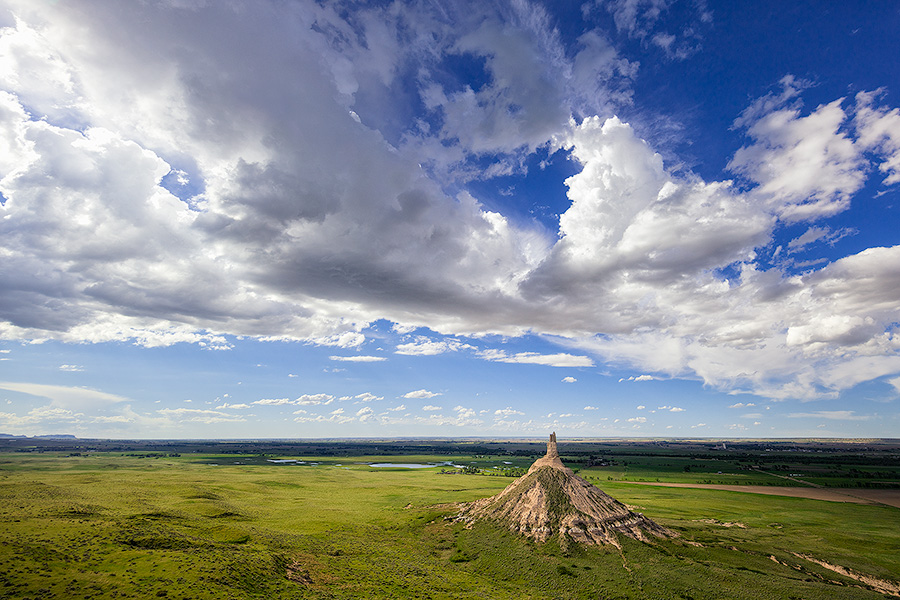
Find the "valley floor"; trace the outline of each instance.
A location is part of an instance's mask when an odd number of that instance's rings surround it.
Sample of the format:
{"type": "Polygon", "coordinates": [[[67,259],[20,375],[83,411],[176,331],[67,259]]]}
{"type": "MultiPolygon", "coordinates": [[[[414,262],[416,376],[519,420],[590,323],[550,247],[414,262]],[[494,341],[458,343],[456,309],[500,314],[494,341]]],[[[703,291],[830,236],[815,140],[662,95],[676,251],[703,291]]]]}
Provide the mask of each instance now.
{"type": "MultiPolygon", "coordinates": [[[[0,599],[104,599],[141,598],[194,599],[359,598],[689,600],[730,598],[752,600],[874,600],[900,596],[895,587],[900,581],[900,508],[885,501],[894,490],[797,487],[764,488],[782,495],[761,494],[751,485],[663,485],[613,479],[609,470],[587,468],[579,473],[628,506],[679,534],[676,539],[647,544],[625,539],[622,547],[583,547],[553,538],[541,545],[487,523],[468,528],[452,519],[459,503],[493,495],[513,481],[510,477],[443,473],[448,464],[479,464],[487,474],[505,466],[522,467],[533,458],[483,455],[351,456],[164,454],[93,452],[88,454],[0,452],[0,599]],[[426,468],[372,467],[370,463],[435,464],[426,468]],[[841,501],[823,501],[825,493],[842,494],[841,501]]],[[[670,469],[683,478],[681,464],[670,469]]],[[[638,468],[630,461],[629,479],[638,468]]]]}

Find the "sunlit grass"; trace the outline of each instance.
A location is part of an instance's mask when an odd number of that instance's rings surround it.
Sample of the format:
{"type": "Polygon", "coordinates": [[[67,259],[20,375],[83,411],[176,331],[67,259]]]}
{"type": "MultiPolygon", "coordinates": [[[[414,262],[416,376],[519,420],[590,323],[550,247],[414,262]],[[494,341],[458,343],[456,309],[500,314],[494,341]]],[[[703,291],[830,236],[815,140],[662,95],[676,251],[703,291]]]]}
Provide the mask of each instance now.
{"type": "Polygon", "coordinates": [[[709,490],[657,488],[608,479],[603,469],[582,470],[607,492],[682,535],[678,540],[648,545],[626,541],[623,554],[610,547],[561,549],[555,540],[541,546],[486,524],[467,530],[443,516],[454,514],[450,504],[492,495],[510,483],[510,478],[440,474],[441,467],[411,470],[370,468],[368,462],[437,463],[447,460],[489,468],[509,462],[527,466],[531,459],[463,456],[376,456],[343,458],[290,457],[320,465],[274,464],[261,457],[196,455],[152,458],[99,454],[75,457],[50,454],[0,454],[0,598],[417,598],[882,598],[879,594],[794,556],[807,554],[878,577],[897,580],[900,572],[900,534],[896,527],[900,509],[709,490]]]}

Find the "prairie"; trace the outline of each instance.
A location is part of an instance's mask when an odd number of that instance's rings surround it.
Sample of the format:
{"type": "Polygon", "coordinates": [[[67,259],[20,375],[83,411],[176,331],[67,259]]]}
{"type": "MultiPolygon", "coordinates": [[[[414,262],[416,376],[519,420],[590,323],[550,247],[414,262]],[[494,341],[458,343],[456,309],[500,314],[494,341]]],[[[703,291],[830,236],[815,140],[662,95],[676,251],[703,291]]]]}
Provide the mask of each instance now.
{"type": "Polygon", "coordinates": [[[73,456],[64,452],[0,453],[0,597],[9,598],[683,598],[863,599],[898,596],[889,585],[900,581],[900,509],[883,504],[861,504],[713,489],[658,487],[632,479],[701,485],[697,480],[730,483],[745,476],[758,484],[784,481],[756,470],[689,472],[676,459],[626,460],[628,465],[583,468],[579,473],[619,500],[680,534],[675,540],[646,544],[623,539],[623,549],[570,546],[565,551],[553,540],[540,545],[486,523],[468,529],[446,517],[456,514],[454,504],[495,494],[512,481],[509,477],[442,473],[446,466],[417,469],[369,467],[370,462],[475,464],[487,474],[530,464],[528,455],[430,454],[344,456],[280,455],[306,464],[269,462],[272,456],[249,454],[128,455],[121,452],[94,452],[73,456]]]}

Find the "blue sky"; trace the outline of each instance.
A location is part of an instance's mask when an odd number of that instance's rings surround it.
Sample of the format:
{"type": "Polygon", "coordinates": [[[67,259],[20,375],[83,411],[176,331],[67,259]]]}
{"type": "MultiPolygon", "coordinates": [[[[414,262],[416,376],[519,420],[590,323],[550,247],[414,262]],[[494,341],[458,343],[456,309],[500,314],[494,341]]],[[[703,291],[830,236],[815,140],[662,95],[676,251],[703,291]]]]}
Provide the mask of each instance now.
{"type": "Polygon", "coordinates": [[[125,438],[479,436],[648,437],[897,437],[900,430],[900,248],[897,231],[900,182],[900,7],[893,3],[604,0],[581,2],[321,2],[165,0],[154,2],[0,0],[0,433],[125,438]]]}

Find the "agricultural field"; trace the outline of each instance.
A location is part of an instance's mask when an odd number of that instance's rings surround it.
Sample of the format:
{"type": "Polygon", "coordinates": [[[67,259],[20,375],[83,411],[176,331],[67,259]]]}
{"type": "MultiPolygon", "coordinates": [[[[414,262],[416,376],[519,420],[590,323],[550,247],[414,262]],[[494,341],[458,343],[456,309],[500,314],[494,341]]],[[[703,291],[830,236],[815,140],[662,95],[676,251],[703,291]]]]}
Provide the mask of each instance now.
{"type": "Polygon", "coordinates": [[[494,495],[544,451],[541,443],[407,444],[342,443],[310,445],[141,444],[111,450],[108,444],[8,444],[0,457],[0,598],[603,598],[681,598],[866,599],[899,597],[900,547],[900,507],[851,495],[841,502],[702,487],[707,485],[762,486],[816,490],[876,491],[888,497],[897,492],[898,449],[888,446],[818,449],[718,449],[710,445],[645,443],[559,444],[564,462],[607,493],[679,534],[679,538],[647,544],[623,538],[622,548],[535,543],[486,522],[468,528],[453,519],[455,504],[494,495]],[[662,487],[656,483],[696,485],[701,487],[662,487]]]}

